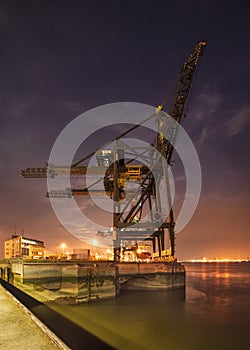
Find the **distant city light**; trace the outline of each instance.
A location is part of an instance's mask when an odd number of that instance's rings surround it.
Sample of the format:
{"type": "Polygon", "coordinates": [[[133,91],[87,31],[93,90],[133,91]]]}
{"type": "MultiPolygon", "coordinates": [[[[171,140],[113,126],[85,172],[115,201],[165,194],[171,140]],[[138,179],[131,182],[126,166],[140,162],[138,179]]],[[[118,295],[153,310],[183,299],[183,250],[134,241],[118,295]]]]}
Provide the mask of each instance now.
{"type": "Polygon", "coordinates": [[[248,258],[244,259],[240,258],[232,258],[234,259],[226,258],[216,258],[210,259],[212,258],[202,257],[204,258],[196,259],[191,259],[181,260],[184,262],[216,262],[240,262],[249,261],[249,259],[248,258]]]}

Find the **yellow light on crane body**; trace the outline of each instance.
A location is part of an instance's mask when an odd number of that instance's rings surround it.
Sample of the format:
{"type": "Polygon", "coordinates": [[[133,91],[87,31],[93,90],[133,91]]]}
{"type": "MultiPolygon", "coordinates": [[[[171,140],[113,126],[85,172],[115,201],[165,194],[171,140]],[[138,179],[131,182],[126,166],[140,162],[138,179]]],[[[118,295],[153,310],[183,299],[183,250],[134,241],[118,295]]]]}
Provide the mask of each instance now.
{"type": "Polygon", "coordinates": [[[163,110],[163,105],[158,105],[156,109],[156,113],[160,112],[159,111],[163,110]]]}

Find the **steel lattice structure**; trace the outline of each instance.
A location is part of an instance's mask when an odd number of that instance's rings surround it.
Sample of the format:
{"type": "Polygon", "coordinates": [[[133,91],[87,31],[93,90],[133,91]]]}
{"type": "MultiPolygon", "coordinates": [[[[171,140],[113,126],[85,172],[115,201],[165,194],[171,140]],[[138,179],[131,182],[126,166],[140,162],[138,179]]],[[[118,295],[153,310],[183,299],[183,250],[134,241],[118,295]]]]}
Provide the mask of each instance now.
{"type": "Polygon", "coordinates": [[[109,195],[113,200],[113,223],[114,259],[119,262],[121,254],[121,250],[126,242],[137,242],[143,240],[152,241],[154,256],[160,259],[174,260],[175,250],[175,236],[174,229],[175,225],[167,165],[170,165],[174,148],[174,144],[178,129],[178,125],[181,124],[187,107],[188,98],[199,59],[203,53],[206,43],[203,41],[198,43],[189,58],[183,65],[179,74],[175,95],[169,112],[170,118],[166,118],[165,107],[165,102],[158,106],[154,114],[149,118],[156,118],[158,127],[154,145],[147,147],[131,147],[121,139],[141,125],[135,125],[130,128],[110,141],[114,145],[113,150],[101,149],[95,150],[85,157],[74,164],[69,168],[50,165],[40,168],[27,168],[21,171],[21,175],[25,178],[45,178],[49,176],[55,177],[61,174],[80,175],[92,174],[96,175],[106,173],[103,179],[105,191],[91,189],[86,187],[79,189],[68,189],[48,192],[47,197],[88,196],[91,191],[95,195],[109,195]],[[95,154],[97,161],[97,166],[88,167],[83,163],[91,157],[95,154]],[[159,186],[161,182],[165,188],[164,200],[166,205],[164,208],[162,195],[159,186]],[[136,191],[129,189],[129,183],[137,183],[136,191]],[[167,206],[168,212],[165,212],[167,206]]]}

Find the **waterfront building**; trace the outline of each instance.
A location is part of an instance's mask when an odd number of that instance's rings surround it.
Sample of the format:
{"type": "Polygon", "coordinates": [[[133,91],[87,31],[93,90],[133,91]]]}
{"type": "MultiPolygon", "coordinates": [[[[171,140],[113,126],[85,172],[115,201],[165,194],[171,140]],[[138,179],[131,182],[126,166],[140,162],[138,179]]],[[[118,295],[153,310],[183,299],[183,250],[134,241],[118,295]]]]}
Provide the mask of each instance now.
{"type": "Polygon", "coordinates": [[[73,249],[72,260],[78,259],[83,260],[88,260],[90,257],[90,249],[73,249]]]}
{"type": "Polygon", "coordinates": [[[45,248],[44,243],[43,241],[37,240],[31,238],[27,238],[21,235],[20,236],[16,235],[12,235],[12,238],[4,242],[4,255],[5,259],[9,259],[19,257],[27,259],[43,259],[44,257],[44,252],[45,248]]]}

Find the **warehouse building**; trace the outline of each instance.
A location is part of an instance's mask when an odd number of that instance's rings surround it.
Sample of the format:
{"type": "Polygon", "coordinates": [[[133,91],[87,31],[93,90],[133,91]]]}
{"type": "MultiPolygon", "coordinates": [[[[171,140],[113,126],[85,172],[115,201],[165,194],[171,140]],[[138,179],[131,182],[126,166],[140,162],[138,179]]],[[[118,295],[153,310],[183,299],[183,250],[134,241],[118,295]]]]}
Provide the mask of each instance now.
{"type": "Polygon", "coordinates": [[[44,252],[45,248],[44,243],[43,241],[27,238],[21,235],[20,236],[16,235],[12,235],[11,239],[5,241],[4,252],[5,259],[17,258],[17,257],[21,258],[30,259],[43,259],[44,257],[44,252]]]}

